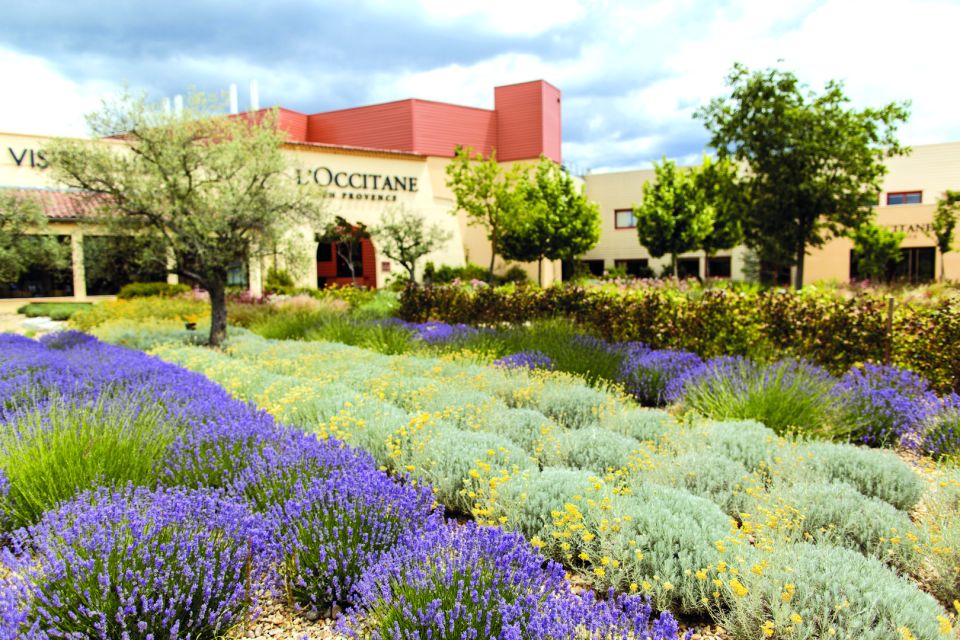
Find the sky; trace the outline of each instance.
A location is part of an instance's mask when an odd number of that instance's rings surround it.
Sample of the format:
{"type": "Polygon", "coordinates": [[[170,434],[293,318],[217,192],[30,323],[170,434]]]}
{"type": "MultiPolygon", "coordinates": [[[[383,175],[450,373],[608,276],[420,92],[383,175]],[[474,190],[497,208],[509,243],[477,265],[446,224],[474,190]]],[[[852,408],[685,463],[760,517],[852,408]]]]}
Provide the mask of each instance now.
{"type": "Polygon", "coordinates": [[[960,51],[955,30],[960,21],[960,0],[656,0],[635,2],[602,0],[354,0],[345,3],[317,0],[166,0],[162,2],[143,0],[33,0],[0,7],[0,131],[54,135],[86,135],[84,116],[125,88],[155,99],[191,91],[226,92],[231,82],[239,85],[241,108],[247,108],[249,81],[258,82],[261,106],[280,106],[309,113],[415,97],[492,109],[494,86],[543,78],[562,91],[564,163],[579,173],[646,167],[663,157],[693,163],[707,150],[708,132],[692,115],[698,107],[730,92],[724,81],[735,61],[756,69],[774,66],[791,71],[815,91],[831,79],[842,81],[853,108],[878,107],[893,101],[911,101],[911,118],[900,130],[900,141],[912,145],[960,140],[960,84],[956,80],[960,51]]]}

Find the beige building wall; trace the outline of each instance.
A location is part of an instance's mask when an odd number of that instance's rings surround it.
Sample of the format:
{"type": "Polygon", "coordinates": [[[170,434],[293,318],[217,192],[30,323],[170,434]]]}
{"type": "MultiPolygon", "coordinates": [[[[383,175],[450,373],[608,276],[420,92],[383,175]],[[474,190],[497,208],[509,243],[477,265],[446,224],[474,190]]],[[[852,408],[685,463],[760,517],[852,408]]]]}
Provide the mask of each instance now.
{"type": "MultiPolygon", "coordinates": [[[[583,260],[603,260],[605,269],[613,269],[617,260],[646,259],[653,270],[659,272],[670,264],[670,255],[654,259],[646,249],[640,245],[636,228],[616,228],[615,215],[616,210],[631,209],[642,201],[644,183],[655,178],[654,169],[591,174],[584,178],[586,196],[599,205],[601,220],[601,233],[598,245],[583,256],[583,260]]],[[[729,251],[717,252],[716,257],[730,256],[732,277],[737,280],[743,277],[743,264],[746,251],[742,247],[729,251]]],[[[700,275],[705,275],[704,251],[683,253],[678,258],[696,258],[700,260],[700,275]]]]}

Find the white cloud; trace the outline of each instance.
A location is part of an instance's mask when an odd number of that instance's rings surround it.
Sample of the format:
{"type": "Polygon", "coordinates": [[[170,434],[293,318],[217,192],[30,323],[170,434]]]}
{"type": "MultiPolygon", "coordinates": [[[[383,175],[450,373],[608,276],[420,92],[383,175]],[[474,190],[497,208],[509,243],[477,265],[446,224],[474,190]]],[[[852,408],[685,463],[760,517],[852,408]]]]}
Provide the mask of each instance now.
{"type": "Polygon", "coordinates": [[[102,98],[116,91],[117,87],[102,83],[79,84],[63,76],[42,58],[22,54],[6,49],[0,49],[0,67],[3,71],[3,81],[6,87],[4,100],[0,100],[0,130],[13,133],[39,134],[83,137],[88,133],[83,115],[99,108],[102,98]]]}
{"type": "Polygon", "coordinates": [[[582,18],[587,9],[581,1],[573,0],[419,0],[422,9],[431,19],[441,23],[448,23],[465,19],[478,21],[488,29],[507,35],[537,35],[557,26],[568,24],[582,18]]]}

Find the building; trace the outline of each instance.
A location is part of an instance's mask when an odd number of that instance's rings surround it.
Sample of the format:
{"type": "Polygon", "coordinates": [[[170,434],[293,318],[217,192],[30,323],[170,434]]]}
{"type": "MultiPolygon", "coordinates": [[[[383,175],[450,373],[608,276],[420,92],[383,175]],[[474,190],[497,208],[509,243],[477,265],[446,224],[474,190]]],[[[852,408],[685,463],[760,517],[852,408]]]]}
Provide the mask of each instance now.
{"type": "MultiPolygon", "coordinates": [[[[425,259],[441,264],[462,265],[468,261],[487,265],[491,251],[483,229],[467,225],[464,215],[451,215],[456,203],[446,184],[446,169],[458,144],[488,155],[495,150],[499,162],[536,161],[542,154],[561,163],[561,91],[542,80],[494,88],[495,106],[492,110],[414,99],[306,115],[280,107],[278,125],[289,134],[284,150],[292,167],[291,180],[326,189],[331,215],[340,215],[351,222],[375,225],[387,207],[402,205],[422,212],[430,222],[439,223],[451,233],[451,241],[425,259]]],[[[78,298],[115,292],[117,283],[92,273],[97,265],[91,263],[90,249],[98,242],[119,241],[102,237],[88,227],[77,223],[85,214],[76,195],[63,190],[51,180],[43,153],[44,135],[0,134],[0,188],[38,199],[51,222],[50,230],[71,246],[72,268],[62,273],[29,273],[17,283],[0,283],[0,298],[58,296],[78,298]]],[[[299,285],[310,286],[352,282],[349,268],[329,243],[320,242],[316,229],[296,229],[309,255],[304,256],[309,266],[298,275],[299,285]]],[[[375,242],[363,241],[360,256],[354,262],[358,283],[380,288],[399,267],[376,250],[375,242]]],[[[238,266],[235,284],[245,283],[257,294],[262,291],[263,273],[273,262],[266,256],[238,266]]],[[[555,265],[546,264],[545,281],[552,280],[555,265]]],[[[526,267],[536,278],[536,265],[526,267]]],[[[123,144],[105,139],[102,144],[123,144]]]]}
{"type": "MultiPolygon", "coordinates": [[[[887,159],[888,172],[883,180],[879,201],[875,209],[878,224],[906,234],[901,244],[903,259],[897,264],[894,276],[916,282],[930,281],[939,277],[942,263],[947,279],[960,280],[960,250],[940,255],[931,231],[931,224],[937,201],[948,190],[960,190],[960,142],[914,146],[911,154],[887,159]]],[[[599,204],[601,213],[601,237],[598,245],[582,257],[586,265],[594,274],[620,267],[631,273],[646,273],[649,268],[658,273],[669,264],[669,255],[656,260],[639,244],[632,212],[633,205],[642,201],[642,185],[655,177],[652,169],[632,171],[592,174],[585,176],[586,196],[599,204]]],[[[857,278],[858,274],[852,255],[852,241],[842,237],[830,240],[821,248],[811,249],[805,264],[804,284],[830,280],[843,281],[857,278]]],[[[681,275],[696,277],[722,277],[743,278],[748,251],[742,246],[707,258],[701,251],[682,254],[678,261],[681,275]]],[[[960,245],[960,228],[956,244],[960,245]]]]}

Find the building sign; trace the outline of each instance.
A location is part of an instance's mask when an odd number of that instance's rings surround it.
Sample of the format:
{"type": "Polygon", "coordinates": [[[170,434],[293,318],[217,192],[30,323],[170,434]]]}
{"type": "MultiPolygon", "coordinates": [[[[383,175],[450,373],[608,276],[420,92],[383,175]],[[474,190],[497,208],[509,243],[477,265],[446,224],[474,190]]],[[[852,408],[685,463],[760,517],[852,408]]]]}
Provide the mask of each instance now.
{"type": "Polygon", "coordinates": [[[393,202],[397,200],[397,196],[402,193],[415,193],[418,189],[418,178],[413,176],[401,176],[385,174],[337,171],[324,166],[311,169],[296,169],[296,180],[298,185],[313,184],[325,188],[329,197],[338,197],[342,199],[364,200],[393,202]]]}
{"type": "Polygon", "coordinates": [[[933,225],[930,223],[920,223],[916,224],[901,224],[885,225],[894,232],[904,232],[908,234],[920,233],[928,235],[933,234],[933,225]]]}
{"type": "Polygon", "coordinates": [[[21,148],[7,147],[8,157],[11,158],[14,164],[19,167],[27,167],[40,170],[46,169],[49,165],[43,151],[30,148],[21,148]]]}

